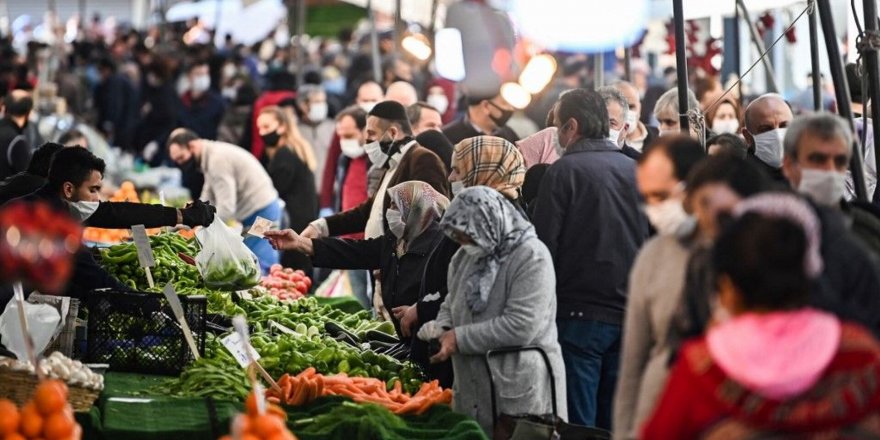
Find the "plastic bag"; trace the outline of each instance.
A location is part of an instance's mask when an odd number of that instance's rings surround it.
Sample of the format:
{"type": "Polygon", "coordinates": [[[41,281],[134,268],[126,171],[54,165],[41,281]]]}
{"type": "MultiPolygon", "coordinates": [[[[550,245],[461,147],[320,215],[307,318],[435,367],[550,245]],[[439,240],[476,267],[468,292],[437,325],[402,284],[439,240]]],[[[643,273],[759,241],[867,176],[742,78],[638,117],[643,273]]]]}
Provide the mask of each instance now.
{"type": "MultiPolygon", "coordinates": [[[[44,304],[32,304],[25,302],[25,311],[29,332],[33,340],[35,353],[39,354],[44,351],[60,327],[61,317],[54,307],[44,304]]],[[[18,308],[19,304],[17,300],[13,299],[8,303],[6,308],[0,317],[0,338],[5,346],[21,360],[28,360],[26,346],[21,331],[18,308]]]]}
{"type": "Polygon", "coordinates": [[[201,247],[201,251],[195,258],[196,265],[207,286],[212,288],[226,290],[243,290],[257,285],[260,280],[260,270],[257,258],[253,252],[245,246],[241,236],[233,231],[221,221],[218,215],[214,220],[211,225],[198,231],[196,236],[201,247]]]}

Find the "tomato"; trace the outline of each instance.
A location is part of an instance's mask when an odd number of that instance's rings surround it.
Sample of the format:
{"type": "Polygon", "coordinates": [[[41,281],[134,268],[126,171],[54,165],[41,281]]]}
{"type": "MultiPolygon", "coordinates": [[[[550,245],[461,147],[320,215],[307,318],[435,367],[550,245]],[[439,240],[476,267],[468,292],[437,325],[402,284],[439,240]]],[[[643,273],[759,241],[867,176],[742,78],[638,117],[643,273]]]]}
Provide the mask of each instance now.
{"type": "Polygon", "coordinates": [[[301,281],[300,281],[296,283],[296,290],[304,294],[308,291],[308,288],[305,282],[301,281]]]}
{"type": "Polygon", "coordinates": [[[309,277],[304,277],[302,281],[306,284],[307,290],[312,288],[312,281],[309,277]]]}

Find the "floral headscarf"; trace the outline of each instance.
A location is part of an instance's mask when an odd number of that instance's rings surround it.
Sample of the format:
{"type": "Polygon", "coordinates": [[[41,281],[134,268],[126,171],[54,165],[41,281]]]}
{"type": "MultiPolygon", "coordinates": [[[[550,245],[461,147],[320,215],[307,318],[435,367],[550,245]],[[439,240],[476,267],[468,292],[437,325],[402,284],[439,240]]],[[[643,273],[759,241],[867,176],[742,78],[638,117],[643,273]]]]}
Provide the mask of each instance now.
{"type": "Polygon", "coordinates": [[[387,190],[387,195],[401,213],[401,219],[406,225],[401,241],[407,245],[413,241],[429,227],[432,221],[439,220],[449,204],[449,200],[444,196],[433,189],[431,185],[421,181],[408,181],[399,184],[387,190]]]}
{"type": "Polygon", "coordinates": [[[524,159],[525,164],[528,169],[538,164],[551,164],[558,160],[561,155],[562,148],[559,143],[556,127],[548,127],[517,142],[517,146],[524,159]]]}
{"type": "Polygon", "coordinates": [[[525,240],[537,236],[534,227],[517,209],[496,190],[485,186],[476,186],[464,190],[454,198],[440,224],[446,235],[453,239],[456,233],[466,235],[486,253],[473,264],[477,267],[468,276],[465,284],[467,304],[472,311],[479,313],[486,309],[489,294],[496,280],[501,262],[506,258],[525,240]]]}
{"type": "Polygon", "coordinates": [[[525,176],[526,169],[522,156],[517,148],[509,142],[501,138],[490,136],[478,136],[463,140],[454,147],[452,163],[453,167],[461,177],[461,180],[465,187],[471,187],[479,185],[489,186],[511,199],[517,198],[525,176]]]}

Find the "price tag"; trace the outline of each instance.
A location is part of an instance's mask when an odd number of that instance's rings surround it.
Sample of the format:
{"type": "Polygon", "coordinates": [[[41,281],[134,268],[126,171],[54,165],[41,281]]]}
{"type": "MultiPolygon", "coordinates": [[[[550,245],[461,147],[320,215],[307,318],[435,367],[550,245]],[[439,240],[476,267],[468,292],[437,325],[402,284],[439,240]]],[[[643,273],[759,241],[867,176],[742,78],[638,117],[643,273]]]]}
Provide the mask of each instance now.
{"type": "Polygon", "coordinates": [[[246,349],[239,332],[234,332],[221,340],[222,343],[233,356],[242,368],[246,368],[254,361],[258,360],[260,357],[256,351],[250,344],[246,344],[246,349]],[[249,358],[247,349],[249,349],[251,355],[249,358]]]}
{"type": "Polygon", "coordinates": [[[146,268],[155,266],[155,262],[149,239],[146,233],[144,225],[135,225],[131,227],[134,242],[136,246],[139,262],[142,267],[146,268]]]}
{"type": "Polygon", "coordinates": [[[165,206],[166,206],[166,200],[164,190],[160,190],[159,193],[159,195],[160,205],[165,206]]]}
{"type": "Polygon", "coordinates": [[[264,238],[264,233],[269,230],[273,229],[275,225],[272,221],[258,216],[253,225],[249,229],[247,233],[250,235],[255,236],[260,238],[264,238]]]}
{"type": "Polygon", "coordinates": [[[176,318],[181,326],[184,336],[195,359],[200,359],[199,351],[185,317],[181,303],[171,283],[167,283],[163,290],[163,293],[167,300],[176,318]]]}
{"type": "Polygon", "coordinates": [[[290,335],[301,336],[300,334],[289,328],[272,320],[268,321],[269,326],[278,330],[283,333],[290,335]]]}

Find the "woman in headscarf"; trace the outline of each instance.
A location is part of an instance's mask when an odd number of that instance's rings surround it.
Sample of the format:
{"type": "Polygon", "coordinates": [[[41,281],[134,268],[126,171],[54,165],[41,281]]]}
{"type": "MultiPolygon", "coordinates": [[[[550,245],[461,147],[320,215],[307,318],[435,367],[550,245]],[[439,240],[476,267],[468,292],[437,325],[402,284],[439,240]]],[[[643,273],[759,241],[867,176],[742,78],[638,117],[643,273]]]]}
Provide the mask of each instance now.
{"type": "MultiPolygon", "coordinates": [[[[485,354],[492,349],[527,346],[540,346],[549,357],[555,382],[558,415],[564,419],[567,415],[565,392],[565,372],[555,324],[556,311],[555,276],[552,259],[546,247],[538,238],[532,225],[496,190],[481,185],[463,191],[453,200],[440,224],[444,233],[462,246],[454,256],[448,269],[449,294],[441,306],[437,319],[424,325],[418,335],[424,340],[439,339],[440,351],[430,359],[436,362],[445,361],[451,357],[456,378],[454,386],[454,408],[476,419],[487,433],[492,433],[494,417],[490,403],[489,379],[484,362],[485,354]]],[[[550,377],[541,356],[535,352],[520,352],[493,357],[491,363],[492,376],[496,385],[498,412],[510,415],[528,414],[545,415],[552,412],[550,377]]]]}
{"type": "Polygon", "coordinates": [[[515,206],[517,210],[525,216],[526,212],[521,195],[521,188],[524,181],[526,170],[522,155],[513,144],[502,138],[491,136],[476,136],[462,141],[455,145],[453,152],[451,173],[449,177],[454,195],[466,188],[480,185],[491,187],[500,193],[515,206]]]}
{"type": "Polygon", "coordinates": [[[447,199],[425,182],[409,181],[394,186],[387,191],[391,203],[385,214],[385,234],[380,237],[364,240],[334,238],[308,239],[289,229],[281,231],[267,231],[265,235],[275,249],[297,251],[309,256],[314,266],[337,269],[380,270],[382,299],[385,307],[393,312],[392,321],[402,341],[411,342],[411,359],[426,368],[428,374],[433,378],[440,379],[443,385],[449,386],[452,381],[450,365],[429,366],[427,344],[414,337],[417,325],[412,318],[416,315],[423,323],[433,319],[443,299],[438,295],[435,286],[424,286],[423,281],[428,278],[437,279],[436,271],[445,276],[451,253],[445,259],[430,265],[426,264],[445,237],[438,223],[449,203],[447,199]],[[405,316],[411,308],[410,317],[405,316]]]}
{"type": "Polygon", "coordinates": [[[558,139],[556,127],[548,127],[517,142],[517,146],[522,155],[527,169],[539,164],[552,164],[561,157],[563,151],[558,139]]]}

